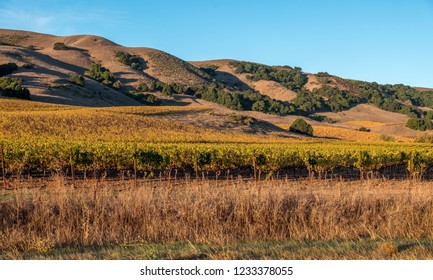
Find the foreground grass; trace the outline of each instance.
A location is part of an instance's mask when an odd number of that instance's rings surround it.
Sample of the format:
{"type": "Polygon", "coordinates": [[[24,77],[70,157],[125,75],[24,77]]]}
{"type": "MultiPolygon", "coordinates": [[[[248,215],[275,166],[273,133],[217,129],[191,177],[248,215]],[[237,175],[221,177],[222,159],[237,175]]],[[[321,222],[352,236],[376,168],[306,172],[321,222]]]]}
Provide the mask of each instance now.
{"type": "Polygon", "coordinates": [[[77,181],[73,188],[64,177],[56,177],[45,182],[43,187],[37,188],[29,181],[14,184],[18,189],[0,191],[0,258],[5,259],[433,259],[433,190],[430,183],[405,180],[375,180],[346,182],[325,180],[306,181],[272,180],[262,181],[260,187],[252,180],[178,180],[169,187],[165,181],[145,180],[135,183],[127,180],[111,181],[77,181]]]}
{"type": "Polygon", "coordinates": [[[25,252],[21,251],[0,253],[0,259],[39,259],[44,260],[49,259],[80,260],[78,259],[95,260],[101,259],[110,260],[232,260],[271,260],[286,259],[309,260],[341,260],[346,259],[369,260],[378,260],[389,259],[394,260],[433,259],[433,240],[429,239],[419,240],[412,240],[406,239],[389,241],[381,240],[362,239],[354,241],[298,241],[290,240],[280,241],[244,242],[224,244],[211,244],[184,242],[172,243],[155,243],[141,242],[104,246],[93,246],[81,248],[53,248],[35,247],[25,252]]]}

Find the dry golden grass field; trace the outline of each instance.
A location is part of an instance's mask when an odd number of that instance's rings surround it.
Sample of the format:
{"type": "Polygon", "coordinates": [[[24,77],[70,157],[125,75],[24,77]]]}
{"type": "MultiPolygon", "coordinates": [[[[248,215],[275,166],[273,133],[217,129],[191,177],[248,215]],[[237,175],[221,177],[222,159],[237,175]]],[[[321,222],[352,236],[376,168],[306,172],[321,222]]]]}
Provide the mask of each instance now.
{"type": "Polygon", "coordinates": [[[132,181],[115,181],[95,180],[77,181],[74,187],[64,177],[58,176],[49,179],[43,188],[33,188],[35,181],[22,180],[16,189],[0,192],[1,223],[0,259],[223,259],[433,259],[433,190],[430,183],[411,181],[388,181],[376,180],[347,182],[326,180],[307,181],[275,180],[262,181],[259,188],[256,182],[242,179],[226,180],[193,180],[185,178],[173,180],[168,188],[166,180],[141,180],[136,184],[132,181]]]}

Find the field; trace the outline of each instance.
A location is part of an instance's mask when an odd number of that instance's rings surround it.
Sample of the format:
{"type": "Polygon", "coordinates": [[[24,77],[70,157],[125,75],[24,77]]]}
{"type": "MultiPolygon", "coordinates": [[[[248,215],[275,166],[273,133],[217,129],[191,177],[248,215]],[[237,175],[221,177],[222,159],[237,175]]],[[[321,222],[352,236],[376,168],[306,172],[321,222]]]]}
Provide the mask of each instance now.
{"type": "Polygon", "coordinates": [[[0,164],[2,188],[0,192],[0,220],[1,224],[0,259],[298,259],[433,259],[433,205],[431,183],[433,156],[431,143],[391,142],[376,138],[349,139],[337,130],[325,130],[321,132],[339,135],[324,135],[313,138],[296,137],[289,133],[261,134],[233,130],[198,127],[175,119],[186,114],[196,118],[212,110],[207,108],[159,107],[116,107],[90,108],[0,99],[0,164]]]}
{"type": "Polygon", "coordinates": [[[0,243],[1,259],[220,259],[431,259],[433,255],[433,191],[427,182],[369,180],[360,185],[359,181],[349,182],[326,180],[305,181],[281,180],[266,180],[258,190],[255,180],[206,180],[176,179],[169,189],[165,180],[120,181],[91,180],[77,181],[74,187],[69,186],[64,177],[54,177],[47,180],[44,188],[31,188],[34,182],[22,180],[19,190],[1,192],[2,236],[0,243]]]}

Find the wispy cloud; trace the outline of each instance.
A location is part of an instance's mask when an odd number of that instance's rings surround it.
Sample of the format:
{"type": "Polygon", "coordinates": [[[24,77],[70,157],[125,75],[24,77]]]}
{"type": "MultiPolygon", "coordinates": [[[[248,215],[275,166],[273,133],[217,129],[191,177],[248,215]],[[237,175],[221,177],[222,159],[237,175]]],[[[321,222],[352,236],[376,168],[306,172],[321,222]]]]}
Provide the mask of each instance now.
{"type": "Polygon", "coordinates": [[[109,10],[87,7],[87,9],[76,7],[71,7],[67,5],[48,6],[39,6],[32,4],[40,1],[33,1],[26,6],[25,1],[7,1],[10,3],[0,3],[0,26],[4,28],[28,30],[45,33],[52,33],[58,35],[70,35],[71,33],[86,32],[86,27],[98,26],[114,26],[121,23],[125,17],[119,12],[114,13],[109,10]]]}
{"type": "Polygon", "coordinates": [[[6,5],[2,5],[0,8],[0,13],[2,16],[0,19],[0,24],[4,27],[19,29],[23,29],[34,30],[38,31],[45,32],[53,31],[54,27],[53,22],[55,21],[55,17],[47,14],[44,14],[39,11],[32,9],[25,9],[21,7],[17,6],[6,5]]]}

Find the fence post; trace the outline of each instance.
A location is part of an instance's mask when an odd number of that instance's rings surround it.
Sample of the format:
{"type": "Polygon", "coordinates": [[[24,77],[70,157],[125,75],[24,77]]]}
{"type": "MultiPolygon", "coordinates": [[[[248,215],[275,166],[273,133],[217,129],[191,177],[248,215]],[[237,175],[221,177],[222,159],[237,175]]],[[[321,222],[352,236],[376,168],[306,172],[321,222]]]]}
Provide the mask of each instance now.
{"type": "Polygon", "coordinates": [[[71,169],[72,183],[73,188],[75,185],[75,172],[73,156],[73,149],[71,146],[70,151],[70,165],[71,169]]]}
{"type": "Polygon", "coordinates": [[[137,148],[137,144],[135,144],[134,149],[133,163],[134,167],[134,186],[136,189],[137,185],[137,152],[138,154],[137,148]]]}
{"type": "Polygon", "coordinates": [[[4,152],[4,148],[2,144],[0,147],[1,164],[2,172],[2,176],[3,188],[6,189],[7,183],[6,185],[5,171],[5,167],[4,152]]]}

